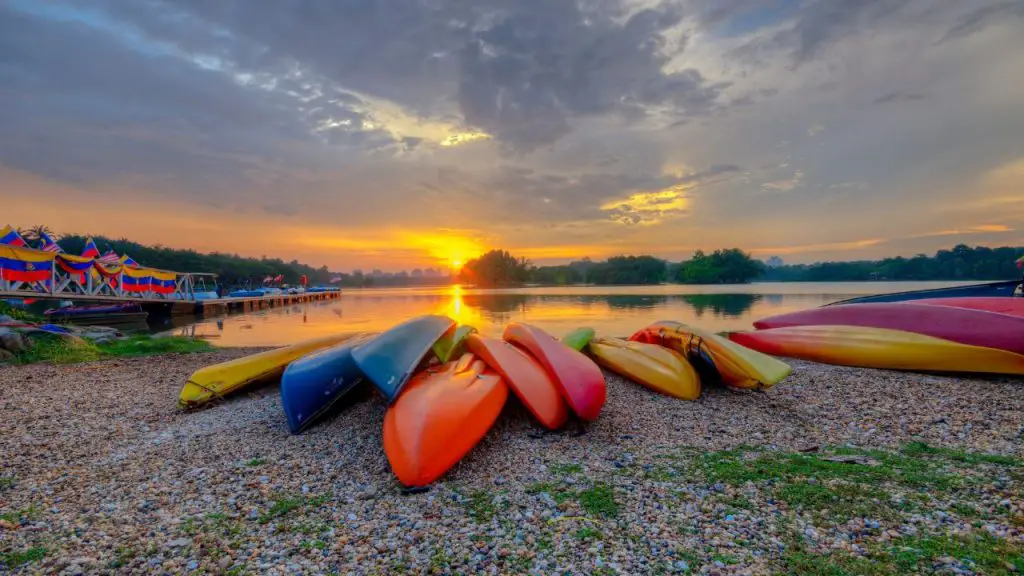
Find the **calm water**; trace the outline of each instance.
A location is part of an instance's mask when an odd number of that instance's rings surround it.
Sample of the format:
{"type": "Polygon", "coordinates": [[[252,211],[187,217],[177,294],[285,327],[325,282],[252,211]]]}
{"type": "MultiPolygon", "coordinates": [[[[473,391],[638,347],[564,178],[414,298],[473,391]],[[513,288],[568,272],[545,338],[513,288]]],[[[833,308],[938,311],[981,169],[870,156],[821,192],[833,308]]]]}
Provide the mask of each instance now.
{"type": "Polygon", "coordinates": [[[814,307],[853,296],[958,285],[954,282],[872,282],[868,283],[771,283],[730,286],[557,287],[485,290],[458,287],[346,290],[340,300],[264,310],[260,312],[203,319],[196,324],[190,319],[174,319],[176,326],[164,333],[202,337],[219,346],[275,346],[344,331],[380,331],[409,318],[424,314],[445,314],[488,335],[499,335],[504,325],[512,321],[530,322],[558,336],[576,327],[591,326],[600,334],[626,336],[654,321],[668,318],[717,331],[747,329],[754,320],[771,315],[814,307]]]}

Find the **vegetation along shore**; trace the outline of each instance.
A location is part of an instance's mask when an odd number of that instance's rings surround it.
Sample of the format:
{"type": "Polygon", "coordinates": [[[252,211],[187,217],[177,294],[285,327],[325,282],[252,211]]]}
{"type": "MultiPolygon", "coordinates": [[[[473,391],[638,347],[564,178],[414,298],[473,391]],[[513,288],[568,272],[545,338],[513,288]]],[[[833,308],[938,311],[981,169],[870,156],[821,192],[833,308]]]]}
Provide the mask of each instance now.
{"type": "Polygon", "coordinates": [[[496,427],[466,459],[425,493],[404,494],[394,480],[380,444],[385,402],[368,392],[356,396],[334,417],[300,435],[289,434],[273,384],[236,396],[199,411],[179,411],[174,400],[187,376],[197,368],[254,352],[235,348],[206,353],[110,359],[84,364],[38,364],[0,368],[0,449],[5,463],[0,483],[0,571],[21,574],[141,573],[306,574],[468,573],[677,574],[886,574],[919,573],[1010,574],[1024,569],[1024,389],[1014,380],[947,377],[844,368],[795,361],[791,378],[765,392],[744,394],[711,388],[697,402],[678,402],[607,373],[609,398],[604,413],[581,434],[541,432],[518,403],[510,403],[496,427]]]}

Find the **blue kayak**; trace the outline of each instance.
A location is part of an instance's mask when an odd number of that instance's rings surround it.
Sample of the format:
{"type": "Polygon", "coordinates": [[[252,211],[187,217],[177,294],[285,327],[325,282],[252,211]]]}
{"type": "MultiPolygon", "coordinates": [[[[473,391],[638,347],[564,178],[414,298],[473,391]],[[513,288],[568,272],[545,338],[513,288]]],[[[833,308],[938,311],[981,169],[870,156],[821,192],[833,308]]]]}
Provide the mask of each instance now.
{"type": "Polygon", "coordinates": [[[903,302],[923,299],[946,298],[1013,297],[1017,288],[1021,285],[1021,281],[1010,280],[944,288],[920,290],[858,297],[830,303],[826,306],[851,304],[903,302]]]}
{"type": "Polygon", "coordinates": [[[296,434],[307,428],[328,411],[340,399],[362,381],[363,375],[353,360],[352,351],[357,347],[372,340],[374,334],[359,334],[332,347],[321,350],[295,360],[287,367],[282,376],[280,389],[282,405],[291,431],[296,434]]]}
{"type": "Polygon", "coordinates": [[[386,331],[370,342],[354,350],[352,354],[356,364],[368,379],[375,384],[391,403],[395,400],[416,369],[438,339],[456,323],[446,316],[434,315],[426,315],[409,320],[386,331]]]}

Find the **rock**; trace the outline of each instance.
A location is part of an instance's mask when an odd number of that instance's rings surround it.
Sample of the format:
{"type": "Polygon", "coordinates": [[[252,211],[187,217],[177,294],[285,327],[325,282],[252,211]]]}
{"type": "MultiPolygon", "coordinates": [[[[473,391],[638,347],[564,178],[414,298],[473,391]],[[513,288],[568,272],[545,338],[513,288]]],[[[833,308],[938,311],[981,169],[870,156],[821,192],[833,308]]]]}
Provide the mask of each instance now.
{"type": "Polygon", "coordinates": [[[832,462],[854,464],[869,466],[875,467],[881,464],[878,461],[869,457],[860,455],[837,455],[820,458],[823,460],[832,462]]]}
{"type": "Polygon", "coordinates": [[[181,547],[188,546],[192,543],[191,539],[185,538],[180,538],[171,541],[166,544],[165,548],[176,548],[181,547]]]}
{"type": "Polygon", "coordinates": [[[4,327],[0,327],[0,348],[13,353],[17,353],[25,351],[29,346],[23,335],[9,328],[4,327]]]}

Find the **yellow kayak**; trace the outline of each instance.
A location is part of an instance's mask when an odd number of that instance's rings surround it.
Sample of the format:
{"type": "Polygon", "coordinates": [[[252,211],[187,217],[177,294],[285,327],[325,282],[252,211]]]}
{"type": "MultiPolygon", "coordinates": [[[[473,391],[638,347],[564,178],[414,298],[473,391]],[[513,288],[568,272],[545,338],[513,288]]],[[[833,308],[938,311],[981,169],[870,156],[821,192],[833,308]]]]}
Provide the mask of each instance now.
{"type": "Polygon", "coordinates": [[[813,326],[788,327],[730,334],[731,340],[763,352],[831,364],[883,369],[944,372],[969,372],[1024,375],[1024,355],[998,349],[962,344],[930,336],[898,330],[840,325],[817,325],[813,326]]]}
{"type": "Polygon", "coordinates": [[[288,346],[201,368],[191,375],[181,391],[179,404],[184,407],[193,407],[201,405],[217,397],[221,397],[254,383],[279,378],[289,363],[312,352],[346,341],[360,333],[345,333],[310,340],[288,346]]]}
{"type": "Polygon", "coordinates": [[[785,363],[765,354],[742,346],[714,333],[676,322],[658,322],[634,334],[629,340],[661,345],[683,354],[694,364],[700,363],[715,371],[726,386],[743,389],[762,390],[769,388],[789,375],[792,369],[785,363]]]}
{"type": "Polygon", "coordinates": [[[599,365],[655,391],[670,396],[686,400],[694,400],[700,397],[701,389],[699,376],[687,360],[679,352],[657,345],[609,337],[598,337],[590,341],[587,350],[599,365]]]}

